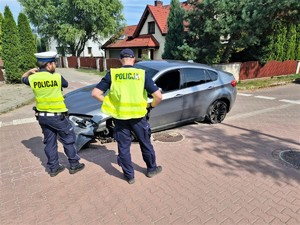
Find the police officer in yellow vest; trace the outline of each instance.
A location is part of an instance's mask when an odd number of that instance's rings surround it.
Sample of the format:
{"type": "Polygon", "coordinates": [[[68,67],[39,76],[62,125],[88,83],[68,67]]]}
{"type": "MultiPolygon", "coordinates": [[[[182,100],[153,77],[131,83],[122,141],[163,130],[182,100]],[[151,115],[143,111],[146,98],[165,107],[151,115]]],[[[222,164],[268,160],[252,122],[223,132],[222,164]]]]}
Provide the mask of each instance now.
{"type": "Polygon", "coordinates": [[[67,117],[67,110],[62,92],[62,88],[68,86],[68,82],[59,74],[55,73],[56,65],[56,59],[57,52],[48,52],[36,53],[38,68],[34,68],[26,72],[22,76],[22,82],[31,87],[35,96],[36,104],[36,115],[44,136],[44,141],[45,146],[44,150],[48,160],[47,164],[49,168],[49,173],[52,178],[65,169],[63,165],[59,164],[57,139],[59,139],[63,145],[64,151],[68,158],[70,166],[69,173],[73,174],[81,170],[86,166],[82,163],[79,163],[80,158],[77,153],[74,143],[75,143],[75,134],[72,126],[67,117]]]}
{"type": "Polygon", "coordinates": [[[157,106],[162,101],[162,95],[160,91],[153,81],[151,77],[146,75],[144,70],[135,68],[133,66],[135,61],[134,52],[130,49],[123,49],[120,54],[120,59],[122,64],[122,68],[115,69],[111,69],[92,91],[92,96],[103,103],[101,110],[105,113],[113,117],[115,126],[114,131],[114,137],[118,144],[118,163],[122,168],[125,178],[129,184],[133,184],[135,182],[134,175],[134,171],[131,160],[130,147],[132,139],[131,136],[131,132],[134,132],[139,142],[143,158],[146,164],[147,168],[146,176],[151,178],[162,171],[162,166],[157,166],[155,152],[151,143],[150,137],[151,133],[150,127],[146,117],[148,110],[157,106]],[[149,104],[147,104],[147,92],[153,96],[153,101],[149,104]],[[108,93],[104,98],[104,93],[109,89],[108,93]]]}

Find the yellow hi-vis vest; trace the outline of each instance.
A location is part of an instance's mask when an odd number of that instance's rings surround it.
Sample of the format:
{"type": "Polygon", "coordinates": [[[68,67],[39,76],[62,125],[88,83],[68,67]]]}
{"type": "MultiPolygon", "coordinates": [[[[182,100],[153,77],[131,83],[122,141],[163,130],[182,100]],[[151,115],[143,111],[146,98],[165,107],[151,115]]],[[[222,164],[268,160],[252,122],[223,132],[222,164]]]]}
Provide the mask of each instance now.
{"type": "Polygon", "coordinates": [[[66,106],[64,102],[64,99],[61,88],[62,88],[61,75],[56,73],[52,74],[48,72],[37,72],[37,73],[30,75],[29,78],[30,87],[31,87],[34,93],[36,102],[36,107],[38,111],[55,112],[66,112],[67,110],[66,106]]]}
{"type": "Polygon", "coordinates": [[[131,68],[121,68],[117,69],[110,69],[111,77],[111,86],[108,95],[105,96],[102,106],[102,112],[106,113],[114,118],[123,120],[137,118],[141,118],[145,116],[147,111],[146,109],[147,105],[147,93],[144,88],[145,82],[145,71],[141,69],[131,68]]]}

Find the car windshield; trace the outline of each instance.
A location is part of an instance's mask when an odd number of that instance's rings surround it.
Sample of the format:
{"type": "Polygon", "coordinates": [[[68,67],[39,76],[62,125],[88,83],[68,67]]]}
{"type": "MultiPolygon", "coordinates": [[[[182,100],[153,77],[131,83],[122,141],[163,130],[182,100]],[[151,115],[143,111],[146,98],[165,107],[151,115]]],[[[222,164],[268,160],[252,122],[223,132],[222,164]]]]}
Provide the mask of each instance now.
{"type": "Polygon", "coordinates": [[[134,67],[137,68],[145,70],[148,76],[149,75],[152,79],[158,71],[158,70],[153,69],[148,67],[142,66],[138,64],[135,64],[134,67]]]}

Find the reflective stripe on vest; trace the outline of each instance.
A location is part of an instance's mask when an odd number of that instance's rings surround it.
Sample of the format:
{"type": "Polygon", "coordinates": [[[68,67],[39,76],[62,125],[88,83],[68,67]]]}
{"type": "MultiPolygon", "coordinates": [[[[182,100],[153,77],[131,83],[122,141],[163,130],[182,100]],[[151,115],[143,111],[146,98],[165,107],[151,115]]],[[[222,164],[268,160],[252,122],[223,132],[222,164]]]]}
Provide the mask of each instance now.
{"type": "Polygon", "coordinates": [[[66,106],[64,102],[64,98],[61,90],[62,86],[61,79],[62,79],[60,74],[52,74],[48,72],[39,72],[29,76],[29,80],[30,86],[32,89],[34,93],[36,102],[36,107],[38,111],[57,112],[66,112],[67,110],[66,106]]]}
{"type": "Polygon", "coordinates": [[[147,111],[146,109],[147,103],[147,93],[144,88],[145,82],[145,71],[141,69],[131,68],[121,68],[117,69],[111,69],[111,86],[108,95],[104,99],[102,106],[102,112],[106,113],[114,118],[121,119],[126,119],[139,118],[144,117],[147,111]]]}

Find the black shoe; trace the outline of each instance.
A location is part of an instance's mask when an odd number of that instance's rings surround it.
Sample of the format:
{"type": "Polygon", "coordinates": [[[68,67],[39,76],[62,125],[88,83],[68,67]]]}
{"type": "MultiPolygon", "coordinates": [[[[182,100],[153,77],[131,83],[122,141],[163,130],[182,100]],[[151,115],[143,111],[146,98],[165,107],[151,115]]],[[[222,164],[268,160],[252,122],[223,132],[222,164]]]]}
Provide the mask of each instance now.
{"type": "Polygon", "coordinates": [[[59,164],[58,168],[56,170],[50,171],[50,176],[53,177],[57,175],[61,172],[64,171],[65,167],[63,165],[59,164]]]}
{"type": "Polygon", "coordinates": [[[155,170],[150,172],[147,172],[146,175],[147,177],[151,178],[156,175],[160,173],[162,171],[162,167],[161,166],[157,166],[155,170]]]}
{"type": "Polygon", "coordinates": [[[124,179],[130,184],[136,183],[135,182],[135,178],[134,177],[132,178],[127,178],[124,174],[124,179]]]}
{"type": "Polygon", "coordinates": [[[132,179],[128,179],[127,182],[130,184],[134,184],[135,182],[135,178],[130,178],[132,179]]]}
{"type": "Polygon", "coordinates": [[[72,174],[76,173],[77,172],[82,170],[83,168],[84,170],[85,164],[84,163],[80,163],[75,166],[71,167],[70,168],[69,173],[72,174]]]}

